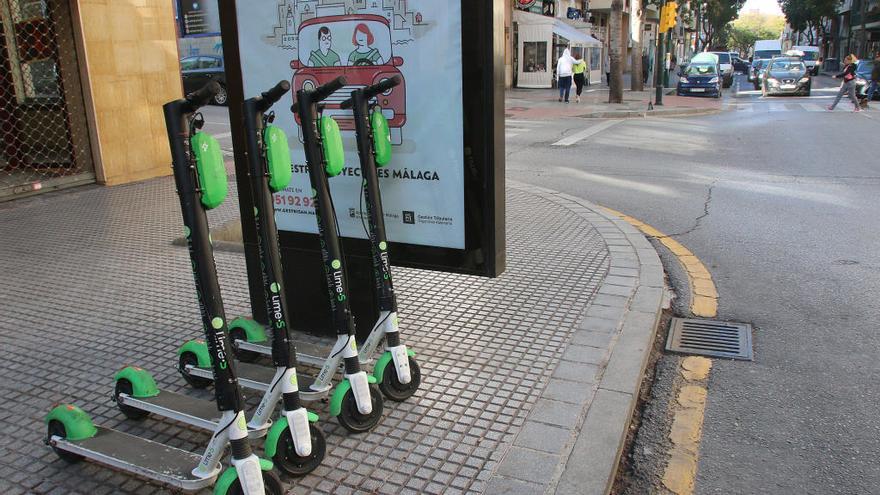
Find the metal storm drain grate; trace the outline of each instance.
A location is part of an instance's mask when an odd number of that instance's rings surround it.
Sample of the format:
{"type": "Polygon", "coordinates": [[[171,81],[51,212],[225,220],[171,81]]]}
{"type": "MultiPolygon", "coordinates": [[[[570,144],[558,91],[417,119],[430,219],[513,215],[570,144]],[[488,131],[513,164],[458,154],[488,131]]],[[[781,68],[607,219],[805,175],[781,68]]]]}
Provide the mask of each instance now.
{"type": "Polygon", "coordinates": [[[673,318],[666,346],[667,350],[676,352],[752,361],[751,325],[747,324],[710,320],[673,318]]]}

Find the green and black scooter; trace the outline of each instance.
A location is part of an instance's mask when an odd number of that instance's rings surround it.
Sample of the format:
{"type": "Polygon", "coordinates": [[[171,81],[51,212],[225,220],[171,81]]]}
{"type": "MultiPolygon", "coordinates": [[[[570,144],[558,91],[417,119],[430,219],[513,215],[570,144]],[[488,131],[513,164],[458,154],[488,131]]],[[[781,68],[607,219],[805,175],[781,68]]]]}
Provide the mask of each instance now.
{"type": "MultiPolygon", "coordinates": [[[[314,196],[312,200],[317,218],[327,289],[330,295],[332,319],[337,338],[334,346],[326,351],[326,357],[309,362],[322,368],[315,379],[300,377],[300,396],[303,401],[321,400],[330,395],[330,413],[350,432],[357,433],[371,430],[381,418],[383,407],[382,396],[373,384],[376,378],[361,370],[355,339],[355,328],[349,305],[348,283],[341,248],[336,217],[329,188],[328,177],[338,175],[344,167],[344,152],[338,125],[330,116],[320,116],[319,103],[344,86],[344,78],[339,78],[315,89],[298,91],[293,110],[299,114],[304,138],[304,147],[314,196]],[[344,371],[344,380],[333,390],[333,379],[342,364],[344,371]]],[[[280,310],[279,316],[287,316],[286,301],[281,292],[281,259],[275,222],[270,178],[269,186],[254,183],[253,191],[257,212],[264,285],[268,283],[270,323],[275,326],[274,314],[280,310]],[[272,282],[267,279],[267,272],[276,273],[273,277],[278,284],[278,293],[273,291],[272,282]]],[[[180,372],[192,386],[207,386],[212,378],[205,362],[194,362],[196,347],[190,341],[181,348],[180,372]]],[[[259,365],[245,362],[239,364],[242,386],[258,390],[266,390],[272,387],[277,377],[270,369],[259,365]]],[[[254,321],[238,319],[238,327],[231,327],[234,336],[236,331],[265,335],[264,329],[254,321]]],[[[266,353],[275,357],[279,332],[275,331],[271,346],[265,346],[266,353]]],[[[246,125],[251,125],[250,121],[260,118],[262,124],[268,123],[267,117],[246,114],[246,125]]],[[[272,126],[267,139],[281,139],[284,134],[272,126]]],[[[267,157],[270,170],[281,171],[284,167],[271,166],[272,155],[267,157]]]]}
{"type": "MultiPolygon", "coordinates": [[[[277,297],[284,297],[279,262],[265,246],[278,241],[260,236],[260,246],[263,263],[263,278],[273,326],[273,360],[275,372],[248,424],[252,438],[266,436],[264,447],[266,456],[271,458],[281,471],[290,476],[302,476],[314,470],[323,460],[326,450],[325,436],[315,423],[319,417],[302,406],[299,387],[302,380],[297,378],[295,350],[289,338],[286,315],[276,309],[273,304],[277,297]],[[279,401],[284,405],[278,419],[273,423],[272,417],[279,401]]],[[[286,138],[280,130],[272,126],[264,127],[264,113],[290,89],[290,83],[283,81],[271,89],[244,102],[246,141],[252,189],[262,191],[257,197],[269,197],[269,215],[259,215],[267,210],[264,201],[255,209],[257,225],[268,224],[267,228],[274,231],[274,217],[271,212],[271,194],[268,190],[282,190],[291,180],[291,163],[286,138]]],[[[167,417],[203,429],[214,430],[219,419],[212,401],[166,391],[157,391],[147,395],[135,393],[127,376],[135,372],[125,368],[118,377],[114,398],[120,410],[131,419],[142,419],[151,414],[167,417]]],[[[181,351],[182,365],[203,363],[206,371],[211,372],[209,348],[203,340],[186,342],[181,351]]],[[[241,375],[247,371],[238,367],[240,384],[247,380],[241,375]]]]}
{"type": "MultiPolygon", "coordinates": [[[[366,340],[359,350],[359,363],[368,365],[373,359],[380,344],[384,341],[386,347],[373,368],[373,376],[377,379],[380,390],[390,400],[403,401],[411,397],[420,386],[421,376],[414,352],[401,343],[398,323],[397,304],[392,279],[377,168],[389,164],[391,157],[391,141],[387,123],[380,107],[372,102],[376,96],[390,91],[401,82],[400,77],[396,76],[377,84],[352,91],[350,97],[341,103],[342,109],[351,108],[354,113],[357,141],[363,184],[362,194],[367,206],[369,229],[365,227],[371,247],[374,281],[373,285],[378,303],[379,316],[366,340]]],[[[273,348],[265,343],[268,339],[262,326],[250,318],[237,318],[230,323],[231,340],[236,353],[241,361],[253,362],[261,355],[270,355],[273,348]]],[[[313,364],[321,364],[321,349],[313,345],[305,348],[299,355],[301,361],[313,364]]]]}
{"type": "MultiPolygon", "coordinates": [[[[217,140],[199,130],[203,122],[195,113],[221,88],[214,82],[183,99],[172,101],[163,106],[171,149],[173,170],[183,216],[184,230],[189,250],[205,336],[213,364],[212,371],[218,385],[215,389],[216,406],[220,413],[213,435],[203,454],[199,455],[108,428],[94,425],[88,414],[72,404],[62,404],[53,408],[45,418],[48,428],[46,441],[62,459],[71,462],[87,459],[185,490],[194,491],[214,485],[214,494],[282,495],[283,488],[271,461],[260,459],[252,452],[243,407],[243,400],[227,335],[227,326],[210,239],[206,211],[220,205],[228,193],[226,171],[217,140]],[[231,445],[231,467],[223,470],[220,459],[231,445]]],[[[134,395],[156,395],[158,391],[151,377],[138,368],[128,367],[121,373],[134,395]]]]}

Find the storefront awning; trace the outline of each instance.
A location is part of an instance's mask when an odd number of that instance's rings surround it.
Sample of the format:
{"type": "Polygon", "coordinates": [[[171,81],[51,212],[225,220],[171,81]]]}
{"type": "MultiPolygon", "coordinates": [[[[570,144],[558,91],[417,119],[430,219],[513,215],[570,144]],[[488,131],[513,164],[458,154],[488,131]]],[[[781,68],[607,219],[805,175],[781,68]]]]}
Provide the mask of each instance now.
{"type": "Polygon", "coordinates": [[[566,39],[573,45],[593,47],[598,47],[602,45],[600,41],[593,37],[576,29],[562,21],[556,20],[553,26],[553,32],[558,35],[566,39]]]}

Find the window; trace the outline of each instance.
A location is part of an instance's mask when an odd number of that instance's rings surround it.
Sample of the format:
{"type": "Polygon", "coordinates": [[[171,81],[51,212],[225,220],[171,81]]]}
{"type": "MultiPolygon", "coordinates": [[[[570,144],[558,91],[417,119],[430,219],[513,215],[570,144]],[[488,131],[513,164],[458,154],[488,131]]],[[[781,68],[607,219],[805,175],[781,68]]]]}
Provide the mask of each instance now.
{"type": "Polygon", "coordinates": [[[198,68],[198,57],[188,57],[181,60],[181,70],[192,70],[198,68]]]}
{"type": "Polygon", "coordinates": [[[199,68],[206,69],[221,68],[222,66],[221,59],[214,57],[200,57],[199,68]]]}
{"type": "Polygon", "coordinates": [[[547,72],[547,42],[523,42],[523,72],[547,72]]]}

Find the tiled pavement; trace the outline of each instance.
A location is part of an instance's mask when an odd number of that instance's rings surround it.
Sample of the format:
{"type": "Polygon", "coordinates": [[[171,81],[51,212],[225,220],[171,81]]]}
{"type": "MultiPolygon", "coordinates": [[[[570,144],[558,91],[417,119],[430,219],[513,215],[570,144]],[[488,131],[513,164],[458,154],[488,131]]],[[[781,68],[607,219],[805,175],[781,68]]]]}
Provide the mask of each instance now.
{"type": "MultiPolygon", "coordinates": [[[[329,442],[325,463],[306,478],[290,482],[291,493],[480,493],[523,478],[514,463],[538,440],[546,444],[570,435],[553,461],[559,461],[551,481],[562,494],[569,470],[584,471],[564,461],[577,455],[576,430],[590,425],[584,404],[575,412],[570,391],[580,389],[583,396],[605,393],[599,382],[611,348],[621,337],[622,320],[591,320],[587,311],[608,274],[616,236],[609,230],[610,247],[577,203],[517,187],[508,188],[508,271],[496,279],[405,269],[395,270],[405,341],[416,350],[424,374],[422,389],[406,403],[388,403],[382,423],[371,433],[351,437],[327,415],[326,405],[314,404],[329,442]],[[536,424],[530,419],[539,415],[564,424],[536,424]]],[[[89,463],[67,466],[44,445],[44,414],[58,401],[73,401],[91,413],[96,422],[195,452],[205,445],[208,435],[167,420],[149,419],[139,424],[125,419],[110,400],[113,373],[125,364],[138,364],[152,371],[162,388],[209,398],[211,392],[189,390],[174,370],[176,347],[185,339],[197,336],[198,312],[185,248],[170,246],[180,230],[180,216],[172,181],[165,178],[114,188],[89,187],[0,205],[0,423],[0,493],[163,493],[161,487],[89,463]]],[[[215,252],[227,313],[230,317],[247,311],[247,286],[242,254],[215,252]]],[[[213,226],[237,217],[234,186],[231,199],[209,215],[213,226]]],[[[621,287],[636,280],[630,272],[621,287]]],[[[622,425],[630,418],[618,413],[622,425]]]]}

